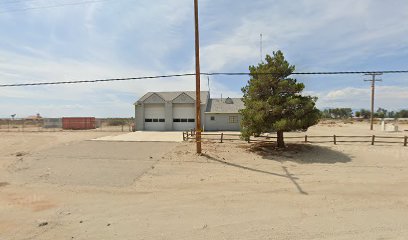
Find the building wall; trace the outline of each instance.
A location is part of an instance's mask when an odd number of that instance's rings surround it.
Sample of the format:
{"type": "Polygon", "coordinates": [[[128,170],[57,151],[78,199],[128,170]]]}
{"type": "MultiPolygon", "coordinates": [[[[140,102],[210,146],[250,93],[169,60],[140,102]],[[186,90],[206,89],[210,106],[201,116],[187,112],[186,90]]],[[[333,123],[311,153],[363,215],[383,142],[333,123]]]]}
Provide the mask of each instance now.
{"type": "MultiPolygon", "coordinates": [[[[194,103],[195,101],[191,101],[192,99],[186,95],[185,101],[184,99],[176,98],[175,101],[177,103],[169,102],[165,102],[165,131],[174,131],[173,122],[173,104],[184,103],[194,103]]],[[[140,104],[135,106],[135,131],[141,131],[145,130],[145,102],[140,104]]],[[[202,102],[201,107],[201,125],[203,129],[206,121],[205,116],[205,112],[209,98],[209,94],[207,99],[201,99],[202,102]]],[[[144,101],[150,103],[163,103],[162,99],[156,95],[152,95],[152,96],[144,101]]],[[[195,112],[195,105],[194,110],[195,112]]]]}
{"type": "Polygon", "coordinates": [[[200,109],[201,107],[201,127],[202,131],[204,131],[205,121],[206,120],[205,117],[205,113],[207,106],[207,104],[208,100],[204,103],[206,104],[201,104],[200,109]]]}
{"type": "MultiPolygon", "coordinates": [[[[240,124],[242,116],[239,114],[230,114],[222,113],[216,114],[204,113],[207,104],[202,104],[201,107],[202,111],[201,118],[201,123],[203,131],[240,131],[240,124]],[[238,123],[233,124],[229,123],[229,116],[238,116],[238,123]],[[214,121],[211,120],[211,116],[215,117],[214,121]]],[[[145,130],[144,124],[144,103],[139,105],[135,105],[135,131],[141,131],[145,130]]],[[[167,102],[165,107],[166,115],[166,131],[173,131],[173,121],[172,104],[167,102]]]]}
{"type": "Polygon", "coordinates": [[[165,130],[168,131],[172,131],[173,129],[173,103],[171,102],[166,102],[165,105],[165,130]]]}
{"type": "Polygon", "coordinates": [[[144,129],[144,118],[145,120],[144,113],[144,104],[142,103],[143,104],[135,105],[135,130],[138,131],[143,131],[144,129]]]}
{"type": "Polygon", "coordinates": [[[241,114],[237,113],[230,114],[226,113],[216,113],[218,114],[205,113],[205,120],[204,131],[240,131],[240,125],[242,117],[241,114]],[[231,116],[235,116],[239,119],[237,123],[229,123],[229,117],[231,116]],[[211,117],[215,117],[215,120],[211,120],[211,117]]]}

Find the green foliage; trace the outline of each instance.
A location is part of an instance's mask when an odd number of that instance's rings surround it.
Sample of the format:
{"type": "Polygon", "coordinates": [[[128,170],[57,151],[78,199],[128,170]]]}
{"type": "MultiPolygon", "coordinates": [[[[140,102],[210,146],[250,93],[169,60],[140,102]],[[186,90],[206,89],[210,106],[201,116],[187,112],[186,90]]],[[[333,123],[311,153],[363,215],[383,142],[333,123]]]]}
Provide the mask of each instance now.
{"type": "Polygon", "coordinates": [[[408,118],[408,110],[403,110],[399,111],[397,114],[396,112],[396,117],[399,118],[408,118]]]}
{"type": "MultiPolygon", "coordinates": [[[[408,118],[408,110],[401,110],[397,112],[393,111],[389,111],[383,108],[377,108],[379,109],[375,112],[374,113],[374,117],[377,118],[408,118]]],[[[371,111],[363,109],[362,109],[358,112],[356,112],[356,116],[359,117],[357,114],[358,114],[365,119],[369,119],[370,117],[371,111]]]]}
{"type": "Polygon", "coordinates": [[[393,111],[389,111],[388,114],[388,118],[396,118],[397,117],[397,113],[393,111]]]}
{"type": "MultiPolygon", "coordinates": [[[[361,117],[365,119],[369,119],[371,115],[371,111],[365,109],[361,109],[359,112],[359,114],[361,117]]],[[[357,113],[356,114],[357,116],[357,113]]]]}
{"type": "MultiPolygon", "coordinates": [[[[288,78],[295,71],[295,66],[291,65],[286,61],[282,52],[278,51],[273,53],[273,56],[267,55],[265,61],[255,66],[249,67],[251,77],[247,85],[242,90],[244,95],[243,100],[246,108],[240,111],[243,117],[242,122],[242,136],[247,139],[253,135],[258,135],[262,133],[276,132],[281,133],[289,131],[302,130],[306,130],[311,126],[317,124],[320,117],[320,111],[315,107],[316,97],[306,96],[302,96],[301,93],[305,87],[303,83],[298,83],[296,79],[288,78]],[[261,74],[263,73],[275,73],[273,74],[261,74]]],[[[278,134],[278,146],[284,144],[283,139],[279,139],[284,134],[278,134]]]]}
{"type": "Polygon", "coordinates": [[[384,118],[388,116],[387,114],[388,112],[387,110],[382,108],[378,108],[377,112],[374,113],[374,117],[379,118],[384,118]]]}
{"type": "Polygon", "coordinates": [[[350,108],[336,108],[332,109],[327,109],[323,110],[322,115],[323,118],[329,118],[340,119],[344,119],[351,118],[352,116],[352,109],[350,108]]]}

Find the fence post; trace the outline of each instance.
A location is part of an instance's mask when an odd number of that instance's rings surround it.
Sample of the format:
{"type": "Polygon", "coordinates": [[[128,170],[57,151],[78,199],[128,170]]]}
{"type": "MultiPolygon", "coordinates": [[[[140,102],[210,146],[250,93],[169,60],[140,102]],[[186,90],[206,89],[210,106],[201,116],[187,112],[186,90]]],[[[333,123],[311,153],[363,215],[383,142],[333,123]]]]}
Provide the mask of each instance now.
{"type": "Polygon", "coordinates": [[[308,142],[308,138],[306,134],[305,136],[305,143],[307,143],[308,142]]]}
{"type": "Polygon", "coordinates": [[[337,144],[336,135],[333,135],[334,143],[335,146],[337,144]]]}
{"type": "Polygon", "coordinates": [[[250,143],[250,135],[248,138],[248,143],[250,143]]]}
{"type": "Polygon", "coordinates": [[[404,146],[407,146],[408,144],[408,138],[406,135],[404,138],[404,146]]]}
{"type": "Polygon", "coordinates": [[[375,134],[374,136],[373,134],[372,139],[371,145],[374,145],[375,143],[375,134]]]}
{"type": "Polygon", "coordinates": [[[183,141],[187,140],[185,138],[185,132],[183,130],[183,141]]]}
{"type": "Polygon", "coordinates": [[[219,142],[223,143],[223,133],[221,133],[221,141],[219,142]]]}
{"type": "Polygon", "coordinates": [[[121,128],[122,133],[124,131],[124,127],[122,123],[121,128]]]}

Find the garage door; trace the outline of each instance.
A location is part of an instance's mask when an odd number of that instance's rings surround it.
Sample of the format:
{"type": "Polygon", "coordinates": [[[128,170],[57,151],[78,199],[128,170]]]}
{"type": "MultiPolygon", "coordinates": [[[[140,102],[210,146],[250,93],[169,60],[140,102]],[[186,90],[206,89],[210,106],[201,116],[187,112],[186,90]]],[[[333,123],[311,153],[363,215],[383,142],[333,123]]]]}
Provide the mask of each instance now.
{"type": "Polygon", "coordinates": [[[193,104],[173,104],[173,129],[177,131],[181,131],[190,130],[195,128],[195,105],[193,104]]]}
{"type": "Polygon", "coordinates": [[[164,104],[146,104],[145,107],[145,130],[148,131],[164,131],[165,129],[165,111],[164,104]]]}

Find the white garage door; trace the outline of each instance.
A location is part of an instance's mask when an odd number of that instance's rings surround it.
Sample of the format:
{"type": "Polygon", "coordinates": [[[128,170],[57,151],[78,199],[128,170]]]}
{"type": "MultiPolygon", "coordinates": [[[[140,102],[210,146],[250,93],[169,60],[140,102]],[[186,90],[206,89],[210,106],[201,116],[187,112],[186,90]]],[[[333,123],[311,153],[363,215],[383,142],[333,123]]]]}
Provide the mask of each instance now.
{"type": "Polygon", "coordinates": [[[190,130],[195,128],[195,105],[193,104],[173,104],[173,129],[177,131],[181,131],[190,130]]]}
{"type": "Polygon", "coordinates": [[[164,104],[146,104],[145,107],[145,130],[148,131],[164,131],[165,129],[165,109],[164,104]]]}

